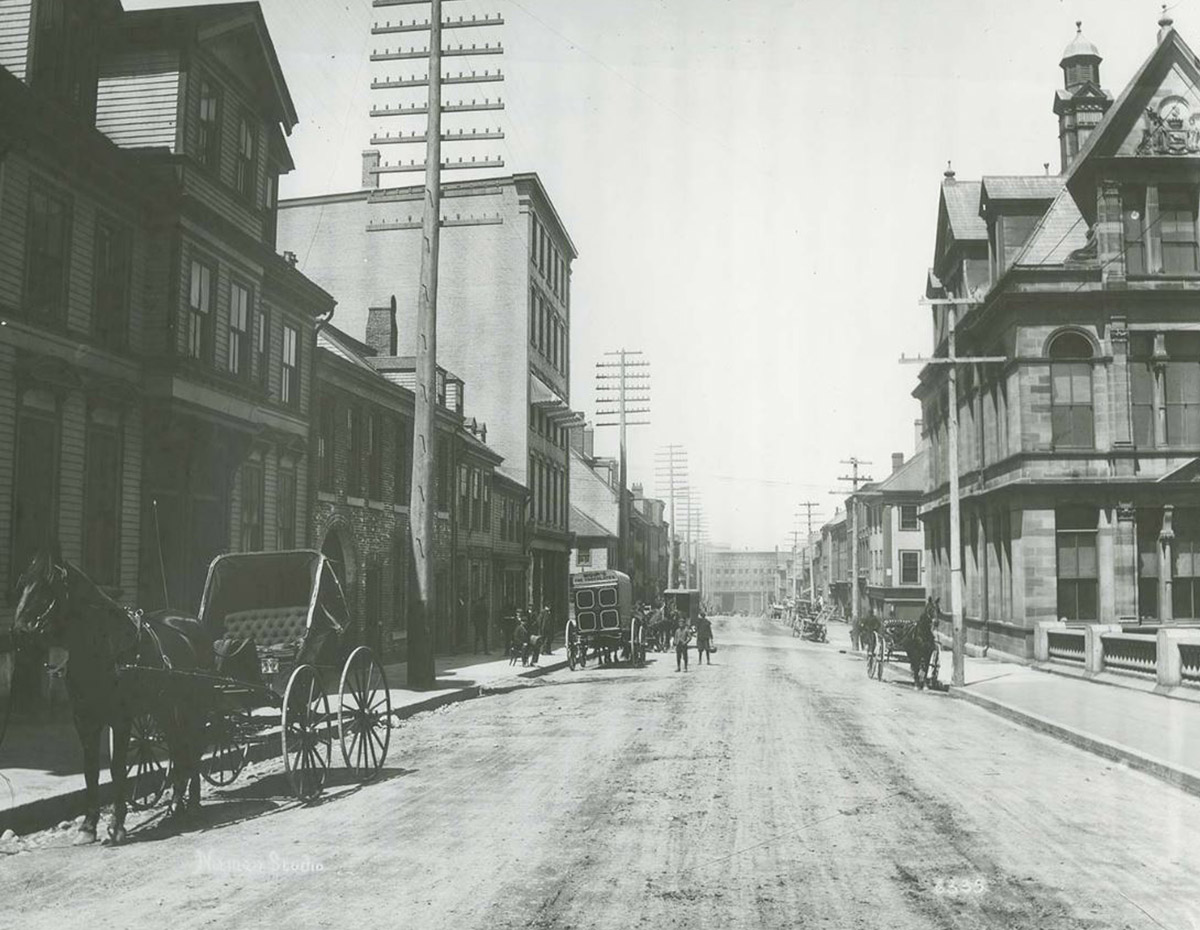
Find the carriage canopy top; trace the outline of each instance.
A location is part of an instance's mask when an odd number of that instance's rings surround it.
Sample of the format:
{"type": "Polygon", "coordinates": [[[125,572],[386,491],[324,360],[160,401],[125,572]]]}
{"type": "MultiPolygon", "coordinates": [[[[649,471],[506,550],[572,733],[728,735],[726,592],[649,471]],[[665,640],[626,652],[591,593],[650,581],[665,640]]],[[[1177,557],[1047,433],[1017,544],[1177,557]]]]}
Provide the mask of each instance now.
{"type": "Polygon", "coordinates": [[[218,556],[210,564],[199,612],[200,622],[209,630],[222,631],[230,614],[248,611],[288,608],[305,613],[305,628],[310,629],[316,624],[339,633],[346,627],[349,617],[345,597],[331,562],[319,552],[307,549],[277,552],[237,553],[218,556]]]}

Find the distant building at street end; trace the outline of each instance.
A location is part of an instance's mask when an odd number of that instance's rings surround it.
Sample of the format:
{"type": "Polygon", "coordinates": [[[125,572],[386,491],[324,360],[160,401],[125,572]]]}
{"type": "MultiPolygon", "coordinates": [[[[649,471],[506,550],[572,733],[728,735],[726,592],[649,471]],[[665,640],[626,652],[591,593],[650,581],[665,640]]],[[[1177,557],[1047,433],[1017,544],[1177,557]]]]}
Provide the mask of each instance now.
{"type": "MultiPolygon", "coordinates": [[[[536,608],[546,603],[557,616],[565,616],[570,540],[569,431],[583,420],[570,406],[571,267],[577,251],[537,174],[444,183],[438,318],[438,360],[472,386],[472,414],[488,425],[488,444],[504,458],[500,472],[529,490],[526,518],[529,558],[526,599],[536,608]]],[[[378,175],[365,170],[363,190],[281,202],[278,231],[281,246],[299,255],[299,268],[337,296],[343,309],[339,324],[352,333],[364,332],[366,308],[397,302],[399,354],[414,356],[423,187],[378,189],[378,175]]],[[[378,164],[378,152],[367,152],[364,165],[378,164]]]]}
{"type": "Polygon", "coordinates": [[[715,548],[709,551],[705,596],[720,614],[762,614],[771,604],[783,601],[788,589],[788,577],[792,553],[777,550],[763,551],[749,551],[715,548]]]}
{"type": "MultiPolygon", "coordinates": [[[[966,182],[948,170],[941,187],[933,265],[927,277],[927,297],[958,303],[957,354],[1007,358],[1007,362],[958,367],[959,477],[961,483],[964,614],[969,644],[1030,657],[1037,621],[1163,624],[1200,621],[1200,330],[1196,309],[1200,293],[1200,107],[1198,58],[1164,15],[1156,45],[1116,101],[1101,88],[1098,50],[1079,33],[1063,55],[1064,85],[1053,101],[1063,151],[1059,175],[993,176],[966,182]]],[[[929,447],[927,491],[921,507],[930,589],[950,609],[947,367],[928,365],[914,392],[923,409],[929,447]]],[[[947,353],[948,305],[933,303],[931,313],[935,354],[947,353]]]]}

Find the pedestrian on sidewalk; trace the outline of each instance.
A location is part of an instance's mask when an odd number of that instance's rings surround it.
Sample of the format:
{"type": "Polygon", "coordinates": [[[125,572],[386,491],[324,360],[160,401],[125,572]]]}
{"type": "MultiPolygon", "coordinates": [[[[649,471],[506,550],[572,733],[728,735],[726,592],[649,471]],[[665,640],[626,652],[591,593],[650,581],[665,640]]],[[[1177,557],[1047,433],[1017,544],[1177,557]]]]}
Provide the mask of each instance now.
{"type": "Polygon", "coordinates": [[[706,614],[702,612],[697,620],[696,627],[697,665],[701,664],[703,659],[707,658],[707,663],[711,666],[711,656],[713,636],[712,625],[706,614]]]}
{"type": "Polygon", "coordinates": [[[504,652],[505,656],[512,657],[515,638],[515,631],[517,626],[520,610],[501,616],[499,623],[500,629],[504,642],[504,652]]]}
{"type": "Polygon", "coordinates": [[[550,609],[548,605],[543,604],[540,611],[537,626],[537,632],[541,639],[542,648],[546,654],[552,654],[553,623],[550,609]]]}
{"type": "Polygon", "coordinates": [[[488,654],[488,616],[485,599],[481,594],[474,602],[472,610],[472,622],[474,629],[474,650],[477,655],[482,644],[482,652],[488,654]]]}
{"type": "Polygon", "coordinates": [[[689,657],[688,652],[691,636],[691,632],[686,623],[685,619],[681,617],[675,630],[673,640],[675,648],[677,663],[677,671],[687,671],[689,657]]]}

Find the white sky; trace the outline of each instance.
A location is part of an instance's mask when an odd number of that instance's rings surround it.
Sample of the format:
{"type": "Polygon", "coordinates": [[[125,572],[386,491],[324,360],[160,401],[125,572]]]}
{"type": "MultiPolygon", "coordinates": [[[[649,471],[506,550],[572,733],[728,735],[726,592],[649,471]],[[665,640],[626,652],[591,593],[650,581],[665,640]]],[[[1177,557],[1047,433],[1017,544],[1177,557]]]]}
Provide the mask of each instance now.
{"type": "MultiPolygon", "coordinates": [[[[1144,0],[889,0],[461,0],[444,5],[447,16],[504,14],[503,29],[447,33],[447,42],[504,41],[504,58],[454,60],[447,71],[503,67],[508,81],[482,89],[446,88],[445,98],[501,96],[509,106],[501,120],[509,138],[478,151],[504,154],[506,171],[537,171],[581,253],[572,276],[573,407],[593,413],[593,365],[609,348],[641,348],[653,365],[653,424],[631,432],[631,478],[654,490],[654,451],[667,442],[685,444],[713,539],[739,547],[786,547],[800,500],[815,500],[828,518],[839,500],[829,495],[850,454],[872,461],[871,475],[885,477],[893,450],[912,454],[916,369],[897,358],[929,351],[928,313],[916,304],[933,251],[938,191],[947,158],[961,179],[1059,170],[1057,127],[1050,103],[1063,78],[1057,63],[1079,20],[1104,57],[1101,79],[1115,97],[1153,47],[1161,4],[1144,0]]],[[[400,98],[368,87],[372,76],[400,75],[408,62],[372,66],[370,49],[414,44],[410,37],[369,36],[372,21],[426,18],[426,6],[371,9],[369,0],[261,0],[301,121],[290,142],[297,169],[282,184],[283,197],[358,189],[361,151],[380,122],[365,116],[371,106],[400,98]]],[[[1200,0],[1181,0],[1171,11],[1182,34],[1200,49],[1200,0]]],[[[496,114],[458,116],[453,127],[495,126],[496,114]]],[[[124,0],[129,10],[183,3],[124,0]]],[[[598,438],[602,453],[616,449],[608,429],[598,438]]]]}

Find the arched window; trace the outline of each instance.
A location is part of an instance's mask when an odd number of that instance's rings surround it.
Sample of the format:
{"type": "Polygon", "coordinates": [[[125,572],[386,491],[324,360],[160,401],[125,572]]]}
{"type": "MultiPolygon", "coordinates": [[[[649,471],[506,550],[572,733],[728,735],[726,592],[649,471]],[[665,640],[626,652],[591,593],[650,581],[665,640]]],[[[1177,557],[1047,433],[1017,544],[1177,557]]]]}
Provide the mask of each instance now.
{"type": "Polygon", "coordinates": [[[1067,331],[1053,338],[1048,351],[1051,362],[1052,445],[1055,449],[1078,448],[1094,449],[1094,417],[1092,391],[1092,364],[1093,350],[1091,342],[1082,333],[1067,331]]]}

